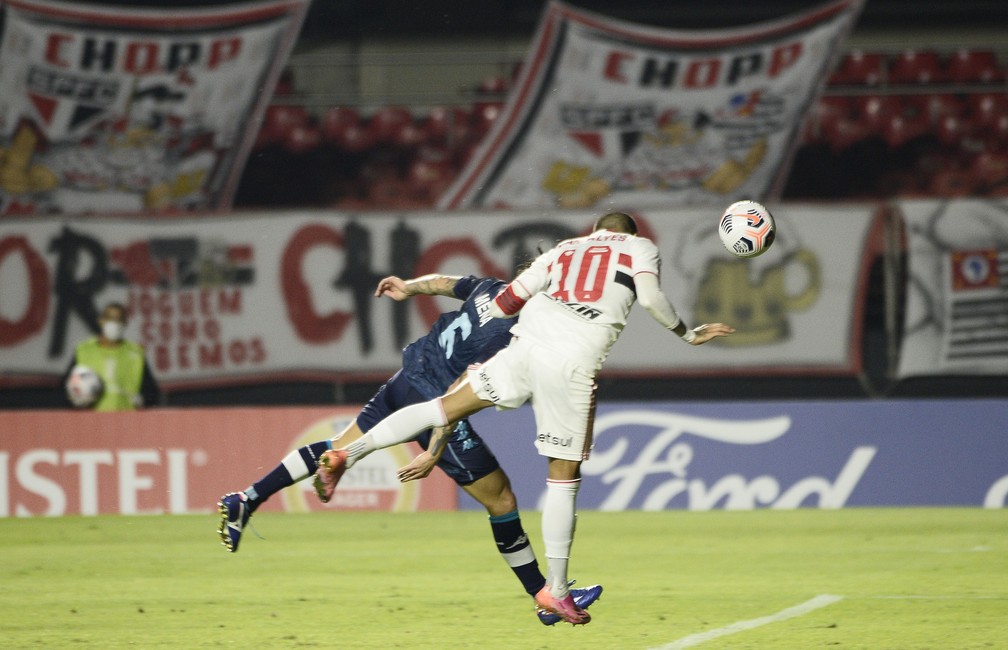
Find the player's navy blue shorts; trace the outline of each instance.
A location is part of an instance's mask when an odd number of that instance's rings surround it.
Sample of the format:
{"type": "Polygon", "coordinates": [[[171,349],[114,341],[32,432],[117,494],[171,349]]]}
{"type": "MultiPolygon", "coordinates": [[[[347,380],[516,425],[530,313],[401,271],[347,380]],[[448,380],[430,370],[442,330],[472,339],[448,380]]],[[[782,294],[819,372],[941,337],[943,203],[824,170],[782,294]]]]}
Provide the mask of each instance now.
{"type": "MultiPolygon", "coordinates": [[[[498,469],[499,462],[465,418],[458,423],[445,451],[437,465],[460,486],[468,485],[498,469]]],[[[365,433],[390,414],[406,406],[427,401],[411,384],[400,370],[381,387],[362,409],[356,420],[359,427],[365,433]]],[[[431,437],[431,429],[419,434],[416,440],[426,451],[431,437]]]]}

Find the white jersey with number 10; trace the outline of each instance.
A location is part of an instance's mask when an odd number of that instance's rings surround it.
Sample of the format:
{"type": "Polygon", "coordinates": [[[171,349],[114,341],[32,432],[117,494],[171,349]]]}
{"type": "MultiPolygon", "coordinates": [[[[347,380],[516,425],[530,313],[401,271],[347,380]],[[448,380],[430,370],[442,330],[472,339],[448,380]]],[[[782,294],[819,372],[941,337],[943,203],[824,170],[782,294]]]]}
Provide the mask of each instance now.
{"type": "Polygon", "coordinates": [[[656,246],[648,239],[624,233],[599,230],[587,236],[564,241],[537,258],[530,267],[516,278],[514,282],[533,295],[520,311],[518,324],[511,330],[513,335],[538,340],[564,356],[579,358],[583,364],[599,368],[625,325],[631,308],[635,300],[634,277],[642,273],[660,274],[660,257],[656,246]]]}

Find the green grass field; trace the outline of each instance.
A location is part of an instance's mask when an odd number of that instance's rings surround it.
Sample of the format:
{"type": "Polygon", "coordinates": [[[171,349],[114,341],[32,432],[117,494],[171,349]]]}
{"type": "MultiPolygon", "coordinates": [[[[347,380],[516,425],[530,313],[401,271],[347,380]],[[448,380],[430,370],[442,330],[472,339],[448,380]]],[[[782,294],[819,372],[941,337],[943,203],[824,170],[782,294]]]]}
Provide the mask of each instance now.
{"type": "MultiPolygon", "coordinates": [[[[582,584],[603,583],[606,589],[587,627],[542,627],[533,614],[532,604],[495,551],[483,513],[470,512],[397,515],[369,513],[259,514],[253,520],[265,541],[247,532],[238,554],[228,555],[215,537],[216,515],[186,516],[0,519],[0,645],[4,648],[422,648],[453,649],[666,648],[845,648],[888,649],[1008,648],[1008,511],[964,509],[788,510],[784,511],[619,513],[581,512],[570,574],[582,584]],[[786,619],[781,613],[827,593],[841,599],[786,619]]],[[[538,512],[523,516],[542,564],[538,512]]]]}

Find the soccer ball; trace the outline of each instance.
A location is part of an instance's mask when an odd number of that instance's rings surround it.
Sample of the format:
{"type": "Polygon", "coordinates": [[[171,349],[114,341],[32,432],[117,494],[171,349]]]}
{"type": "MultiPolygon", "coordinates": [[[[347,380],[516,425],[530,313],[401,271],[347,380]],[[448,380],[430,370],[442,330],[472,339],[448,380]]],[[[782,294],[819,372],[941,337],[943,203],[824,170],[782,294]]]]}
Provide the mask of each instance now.
{"type": "Polygon", "coordinates": [[[755,257],[766,251],[774,241],[776,229],[773,215],[762,205],[752,200],[743,200],[732,204],[723,212],[718,225],[718,233],[726,249],[737,257],[746,258],[755,257]]]}
{"type": "Polygon", "coordinates": [[[92,368],[82,365],[75,365],[72,369],[66,382],[65,388],[70,401],[75,407],[84,408],[92,406],[101,396],[104,388],[102,379],[92,368]]]}

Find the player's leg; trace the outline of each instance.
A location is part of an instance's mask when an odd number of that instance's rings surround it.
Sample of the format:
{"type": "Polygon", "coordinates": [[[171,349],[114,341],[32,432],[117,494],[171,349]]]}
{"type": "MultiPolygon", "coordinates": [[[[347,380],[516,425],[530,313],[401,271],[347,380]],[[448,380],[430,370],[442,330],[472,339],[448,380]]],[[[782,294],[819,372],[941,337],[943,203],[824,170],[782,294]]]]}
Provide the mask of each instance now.
{"type": "Polygon", "coordinates": [[[422,432],[428,429],[439,427],[466,417],[493,404],[476,396],[468,382],[464,382],[440,398],[407,406],[386,417],[355,442],[336,450],[337,454],[329,454],[326,458],[341,463],[340,472],[347,470],[357,461],[375,451],[414,439],[422,432]]]}
{"type": "MultiPolygon", "coordinates": [[[[468,420],[462,420],[457,425],[438,463],[438,467],[487,510],[492,533],[497,549],[505,563],[511,568],[527,593],[534,596],[547,581],[541,572],[528,536],[522,525],[516,499],[507,476],[501,468],[496,458],[482,439],[472,428],[468,420]]],[[[425,450],[429,443],[430,433],[426,432],[416,439],[425,450]]]]}
{"type": "Polygon", "coordinates": [[[549,432],[536,438],[536,445],[540,454],[548,458],[547,489],[542,512],[542,532],[548,568],[548,588],[537,596],[537,602],[545,608],[555,607],[554,611],[572,624],[584,624],[591,620],[589,614],[576,607],[569,597],[568,568],[575,533],[576,515],[576,499],[580,484],[580,464],[587,456],[591,446],[595,404],[595,389],[594,374],[571,364],[558,363],[554,360],[538,364],[534,373],[533,406],[538,432],[549,432]]]}
{"type": "Polygon", "coordinates": [[[394,401],[401,390],[400,385],[406,383],[401,378],[401,372],[397,372],[366,404],[356,419],[339,434],[330,439],[315,442],[292,451],[271,471],[242,491],[225,494],[218,502],[220,524],[217,531],[224,546],[231,552],[237,551],[243,530],[253,512],[274,494],[316,473],[319,461],[325,452],[332,449],[334,442],[350,443],[363,435],[360,422],[378,421],[394,408],[394,401]]]}
{"type": "MultiPolygon", "coordinates": [[[[503,560],[512,570],[528,594],[534,597],[547,583],[541,572],[528,536],[522,525],[515,496],[509,479],[484,441],[471,427],[468,420],[462,420],[458,424],[437,465],[464,490],[486,508],[495,544],[503,560]]],[[[586,608],[596,601],[602,593],[602,585],[592,585],[587,587],[571,589],[571,594],[578,607],[586,608]]],[[[553,625],[562,620],[560,616],[540,608],[536,615],[545,626],[553,625]]],[[[416,439],[426,450],[430,437],[430,432],[425,432],[416,439]]]]}

